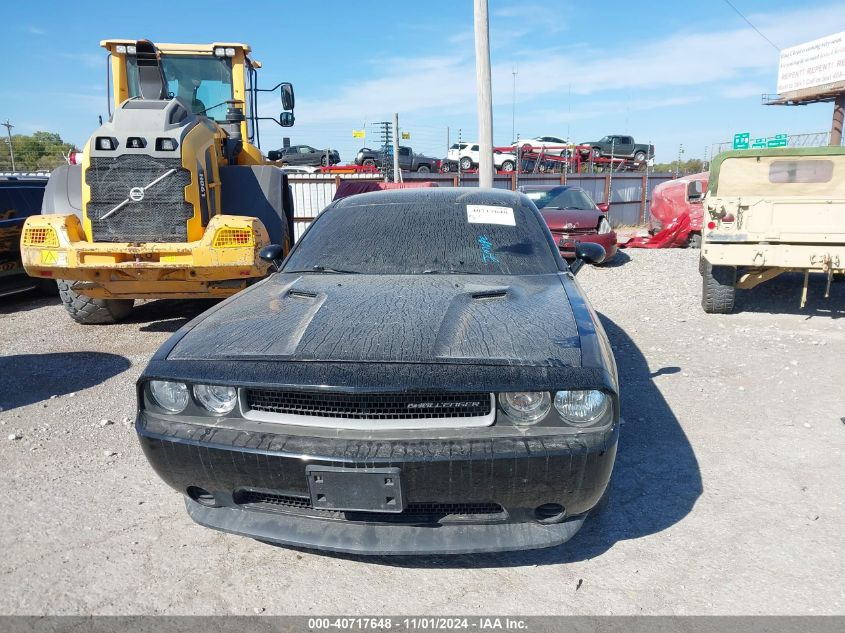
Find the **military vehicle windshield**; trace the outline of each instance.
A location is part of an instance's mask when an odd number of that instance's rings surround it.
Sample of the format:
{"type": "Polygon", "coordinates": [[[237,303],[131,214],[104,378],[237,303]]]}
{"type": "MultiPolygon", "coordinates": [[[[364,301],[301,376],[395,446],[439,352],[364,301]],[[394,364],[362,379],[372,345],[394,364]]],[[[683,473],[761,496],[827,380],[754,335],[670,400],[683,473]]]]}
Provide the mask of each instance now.
{"type": "MultiPolygon", "coordinates": [[[[162,54],[161,59],[162,70],[167,84],[167,92],[174,97],[179,97],[189,104],[195,114],[203,114],[219,122],[224,122],[227,108],[225,101],[233,99],[232,72],[231,58],[206,55],[172,55],[162,54]]],[[[137,63],[134,57],[127,57],[127,73],[129,96],[139,96],[137,63]]]]}
{"type": "Polygon", "coordinates": [[[724,160],[718,173],[718,180],[712,194],[721,197],[796,197],[819,196],[845,198],[845,154],[815,155],[784,155],[774,156],[731,157],[724,160]]]}

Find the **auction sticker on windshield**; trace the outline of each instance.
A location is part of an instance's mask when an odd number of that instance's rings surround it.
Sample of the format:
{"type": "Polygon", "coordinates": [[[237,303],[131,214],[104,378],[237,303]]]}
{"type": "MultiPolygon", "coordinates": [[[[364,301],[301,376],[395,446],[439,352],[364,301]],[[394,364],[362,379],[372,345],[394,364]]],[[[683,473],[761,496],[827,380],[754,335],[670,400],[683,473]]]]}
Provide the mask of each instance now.
{"type": "Polygon", "coordinates": [[[515,226],[515,220],[513,210],[514,208],[488,205],[467,205],[467,218],[469,223],[506,225],[511,226],[515,226]]]}

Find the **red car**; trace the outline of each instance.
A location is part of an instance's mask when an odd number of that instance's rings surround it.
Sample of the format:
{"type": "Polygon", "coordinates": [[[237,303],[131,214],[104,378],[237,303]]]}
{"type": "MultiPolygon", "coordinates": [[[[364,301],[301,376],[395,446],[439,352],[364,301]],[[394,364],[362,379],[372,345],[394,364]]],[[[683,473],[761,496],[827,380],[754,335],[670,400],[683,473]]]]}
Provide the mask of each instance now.
{"type": "Polygon", "coordinates": [[[610,260],[617,254],[617,237],[606,215],[608,208],[606,203],[596,204],[584,190],[577,186],[561,185],[520,186],[521,191],[537,206],[556,240],[562,256],[567,259],[575,259],[574,249],[577,242],[593,242],[601,245],[606,251],[605,263],[610,260]]]}
{"type": "Polygon", "coordinates": [[[693,247],[699,248],[701,244],[701,232],[703,220],[703,193],[707,190],[709,179],[709,171],[685,176],[658,184],[653,190],[652,197],[649,230],[653,234],[665,228],[684,213],[688,213],[690,218],[688,244],[693,247]],[[697,181],[700,185],[696,186],[697,181]]]}

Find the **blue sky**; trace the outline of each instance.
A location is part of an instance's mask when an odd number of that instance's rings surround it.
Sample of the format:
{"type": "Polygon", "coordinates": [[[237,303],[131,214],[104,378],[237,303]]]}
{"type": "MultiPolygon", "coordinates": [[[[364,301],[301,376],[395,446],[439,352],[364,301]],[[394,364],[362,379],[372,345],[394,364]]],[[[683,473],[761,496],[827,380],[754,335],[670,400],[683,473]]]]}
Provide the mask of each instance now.
{"type": "MultiPolygon", "coordinates": [[[[268,87],[282,81],[293,81],[297,93],[296,126],[284,132],[293,142],[338,148],[344,161],[352,158],[362,142],[351,137],[352,129],[367,125],[367,145],[377,143],[373,123],[400,114],[400,128],[410,133],[414,150],[443,156],[448,126],[454,143],[460,127],[464,140],[476,137],[474,56],[471,0],[433,3],[385,2],[160,2],[153,0],[141,3],[93,2],[11,2],[4,9],[6,62],[0,77],[0,120],[10,119],[19,134],[48,129],[81,146],[97,126],[97,115],[105,113],[105,52],[98,44],[104,38],[144,38],[166,42],[245,41],[253,47],[253,56],[262,62],[261,85],[268,87]]],[[[734,132],[750,132],[752,136],[829,131],[832,105],[824,104],[795,108],[761,106],[759,95],[775,91],[778,53],[721,0],[588,3],[560,0],[514,2],[490,0],[495,144],[512,141],[512,70],[516,68],[516,130],[521,136],[554,135],[585,142],[609,133],[631,133],[638,141],[654,143],[659,161],[675,160],[682,142],[686,158],[702,157],[711,144],[730,139],[734,132]]],[[[732,0],[780,48],[845,30],[845,2],[732,0]]],[[[266,121],[261,130],[264,151],[281,145],[283,130],[266,121]]],[[[277,99],[262,100],[262,115],[277,115],[277,99]]]]}

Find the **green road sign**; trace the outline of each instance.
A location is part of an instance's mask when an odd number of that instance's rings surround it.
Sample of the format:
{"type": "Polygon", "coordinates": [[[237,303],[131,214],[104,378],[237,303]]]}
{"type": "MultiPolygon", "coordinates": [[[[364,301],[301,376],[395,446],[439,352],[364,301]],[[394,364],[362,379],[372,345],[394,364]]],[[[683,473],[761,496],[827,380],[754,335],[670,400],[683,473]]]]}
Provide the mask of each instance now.
{"type": "Polygon", "coordinates": [[[779,134],[775,136],[768,139],[767,146],[768,148],[785,147],[788,145],[788,136],[785,134],[779,134]]]}
{"type": "Polygon", "coordinates": [[[738,133],[734,135],[733,144],[733,149],[748,149],[750,140],[750,133],[738,133]]]}

